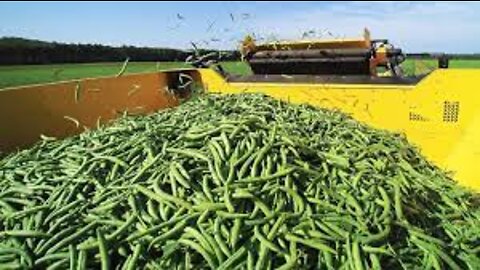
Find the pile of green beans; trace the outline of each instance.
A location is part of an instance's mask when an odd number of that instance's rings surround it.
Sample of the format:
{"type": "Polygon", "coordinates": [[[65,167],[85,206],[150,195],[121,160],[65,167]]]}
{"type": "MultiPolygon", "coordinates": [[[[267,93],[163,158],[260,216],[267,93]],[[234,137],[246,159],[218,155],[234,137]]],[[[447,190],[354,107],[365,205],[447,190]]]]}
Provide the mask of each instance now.
{"type": "Polygon", "coordinates": [[[0,159],[0,269],[321,269],[480,269],[480,201],[478,195],[455,184],[447,174],[430,163],[401,135],[371,128],[342,113],[287,103],[257,94],[219,95],[205,94],[191,99],[176,107],[145,116],[124,116],[105,126],[62,140],[46,137],[32,148],[13,153],[0,159]]]}

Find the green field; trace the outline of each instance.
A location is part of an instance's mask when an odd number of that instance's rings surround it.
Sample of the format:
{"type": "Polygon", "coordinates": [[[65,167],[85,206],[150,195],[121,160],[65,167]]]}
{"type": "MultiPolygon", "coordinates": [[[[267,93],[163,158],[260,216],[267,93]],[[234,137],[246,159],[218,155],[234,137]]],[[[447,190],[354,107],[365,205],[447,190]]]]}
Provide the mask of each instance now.
{"type": "MultiPolygon", "coordinates": [[[[123,63],[103,63],[81,64],[38,65],[0,66],[0,88],[12,87],[16,86],[51,82],[68,80],[92,77],[110,76],[114,76],[121,70],[123,63]]],[[[163,62],[159,63],[151,62],[130,62],[124,74],[133,73],[153,72],[158,70],[175,68],[190,67],[186,64],[181,62],[163,62]]],[[[224,68],[229,72],[240,74],[248,74],[250,71],[247,65],[240,62],[228,62],[223,64],[224,68]]]]}
{"type": "MultiPolygon", "coordinates": [[[[437,60],[429,59],[427,60],[408,60],[403,63],[403,68],[406,74],[412,75],[413,74],[421,74],[432,70],[437,67],[437,60]]],[[[480,60],[450,60],[449,68],[473,68],[480,69],[480,60]]]]}
{"type": "MultiPolygon", "coordinates": [[[[48,65],[30,65],[8,66],[0,66],[0,88],[59,81],[77,79],[90,77],[113,76],[119,72],[124,63],[93,63],[91,64],[70,64],[48,65]]],[[[153,72],[158,70],[182,67],[189,67],[185,63],[179,62],[163,62],[159,63],[151,62],[131,62],[128,65],[125,73],[132,73],[153,72]]],[[[404,69],[407,74],[419,74],[433,70],[436,66],[436,60],[407,60],[403,65],[404,69]]],[[[250,69],[245,63],[237,62],[226,62],[221,65],[229,72],[234,74],[245,75],[250,74],[250,69]]],[[[455,68],[480,68],[480,60],[454,60],[450,62],[450,67],[455,68]]]]}

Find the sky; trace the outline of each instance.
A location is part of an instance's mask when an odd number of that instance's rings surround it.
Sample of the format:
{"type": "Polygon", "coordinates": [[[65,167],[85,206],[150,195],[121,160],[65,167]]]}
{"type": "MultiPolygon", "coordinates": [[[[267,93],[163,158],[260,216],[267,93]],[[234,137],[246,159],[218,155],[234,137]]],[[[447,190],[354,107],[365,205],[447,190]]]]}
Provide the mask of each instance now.
{"type": "Polygon", "coordinates": [[[254,34],[260,41],[307,38],[352,37],[361,37],[365,26],[369,29],[373,38],[385,38],[398,47],[410,52],[480,53],[480,2],[397,2],[393,1],[377,2],[303,2],[299,1],[291,2],[238,2],[232,1],[202,2],[63,2],[0,2],[0,36],[14,36],[51,41],[74,43],[97,43],[116,46],[125,45],[190,49],[192,41],[202,47],[224,49],[235,49],[246,34],[254,34]]]}

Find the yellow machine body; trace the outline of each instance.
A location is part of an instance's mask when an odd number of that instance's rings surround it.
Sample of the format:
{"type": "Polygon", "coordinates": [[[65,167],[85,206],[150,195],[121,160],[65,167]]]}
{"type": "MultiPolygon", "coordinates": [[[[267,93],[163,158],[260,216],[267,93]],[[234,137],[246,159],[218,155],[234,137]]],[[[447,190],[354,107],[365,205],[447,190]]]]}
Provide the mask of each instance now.
{"type": "Polygon", "coordinates": [[[125,112],[145,114],[179,104],[179,97],[188,96],[188,92],[170,91],[186,87],[178,87],[187,78],[195,81],[207,92],[225,94],[256,92],[296,104],[305,103],[318,107],[339,110],[373,127],[404,134],[411,143],[418,147],[427,158],[440,167],[453,173],[453,178],[463,185],[480,191],[480,82],[480,69],[438,69],[420,79],[401,76],[391,67],[397,67],[404,60],[403,53],[385,40],[371,40],[369,31],[365,29],[362,38],[279,42],[256,44],[252,37],[247,37],[239,50],[249,63],[254,75],[241,78],[230,77],[220,69],[199,67],[208,66],[199,60],[194,61],[199,68],[166,70],[162,72],[128,75],[118,77],[86,79],[73,81],[0,90],[0,152],[7,152],[26,147],[39,140],[41,135],[63,138],[83,131],[120,116],[125,112]],[[382,77],[376,68],[385,64],[394,73],[389,77],[382,77]]]}
{"type": "Polygon", "coordinates": [[[432,72],[415,85],[373,84],[329,84],[285,82],[231,82],[212,69],[185,69],[145,74],[129,75],[119,78],[99,78],[53,84],[8,89],[0,91],[0,151],[6,152],[25,147],[40,139],[40,134],[61,138],[79,133],[86,128],[95,128],[99,119],[103,122],[120,116],[122,111],[146,113],[178,105],[179,101],[168,89],[178,74],[187,74],[192,77],[208,92],[213,93],[229,94],[252,92],[263,93],[278,99],[297,104],[304,103],[323,108],[337,109],[351,115],[356,119],[371,126],[405,134],[409,141],[420,149],[427,158],[440,167],[453,173],[453,178],[463,185],[480,191],[480,101],[478,97],[480,84],[480,70],[470,69],[440,69],[432,72]],[[79,120],[79,127],[65,116],[79,120]]]}
{"type": "Polygon", "coordinates": [[[342,39],[337,39],[307,40],[303,40],[291,42],[283,41],[267,43],[258,45],[253,43],[253,39],[247,37],[243,45],[247,50],[288,50],[311,49],[325,49],[360,48],[370,48],[370,40],[366,38],[364,39],[353,39],[348,38],[342,39]]]}
{"type": "Polygon", "coordinates": [[[388,43],[388,40],[373,40],[371,39],[369,30],[365,28],[362,38],[313,39],[309,40],[298,40],[280,41],[258,44],[252,36],[247,36],[243,41],[239,49],[242,56],[242,60],[246,61],[251,67],[254,74],[324,74],[351,75],[368,74],[372,76],[377,76],[378,72],[377,67],[386,67],[389,65],[399,65],[404,58],[400,49],[394,49],[392,45],[388,43]]]}
{"type": "Polygon", "coordinates": [[[478,97],[480,84],[480,70],[470,69],[435,70],[415,85],[344,84],[281,83],[235,82],[228,82],[210,70],[199,70],[202,80],[208,92],[231,93],[260,92],[282,100],[297,104],[304,103],[323,108],[336,109],[351,115],[356,119],[374,127],[405,134],[409,141],[420,149],[425,156],[440,167],[453,173],[453,177],[463,185],[480,190],[480,101],[478,97]]]}

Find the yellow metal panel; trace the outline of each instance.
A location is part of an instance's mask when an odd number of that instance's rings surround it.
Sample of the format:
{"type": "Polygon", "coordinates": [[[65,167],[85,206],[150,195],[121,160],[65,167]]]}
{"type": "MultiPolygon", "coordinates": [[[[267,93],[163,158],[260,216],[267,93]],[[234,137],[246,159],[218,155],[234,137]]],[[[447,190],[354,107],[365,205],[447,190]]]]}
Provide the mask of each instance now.
{"type": "Polygon", "coordinates": [[[225,93],[261,92],[276,98],[295,103],[307,103],[315,106],[333,109],[338,109],[351,115],[358,120],[375,127],[405,134],[410,142],[419,147],[425,156],[439,166],[454,173],[454,178],[464,185],[480,190],[480,139],[480,101],[478,97],[480,82],[480,70],[460,69],[436,70],[415,86],[393,85],[320,84],[276,83],[229,83],[213,71],[203,69],[199,71],[207,91],[225,93]]]}
{"type": "Polygon", "coordinates": [[[72,135],[77,134],[87,128],[95,127],[99,119],[102,123],[117,117],[126,110],[132,113],[146,113],[178,104],[177,99],[166,91],[168,73],[150,73],[146,74],[125,75],[121,77],[99,78],[23,87],[0,90],[0,152],[6,152],[27,146],[39,140],[41,134],[62,138],[72,135]],[[79,120],[79,126],[67,118],[69,117],[79,120]]]}
{"type": "Polygon", "coordinates": [[[257,51],[266,50],[286,50],[290,49],[294,50],[301,49],[336,49],[359,48],[370,48],[370,42],[363,39],[338,39],[326,40],[320,39],[322,40],[308,40],[292,41],[284,42],[282,41],[256,45],[255,48],[257,51]]]}
{"type": "Polygon", "coordinates": [[[370,34],[369,30],[365,28],[363,34],[363,38],[347,38],[325,39],[300,40],[288,41],[281,41],[273,42],[262,44],[254,44],[253,39],[248,35],[244,42],[244,45],[253,45],[254,50],[258,51],[265,50],[289,50],[312,49],[336,49],[359,48],[364,48],[369,49],[371,46],[370,34]]]}

